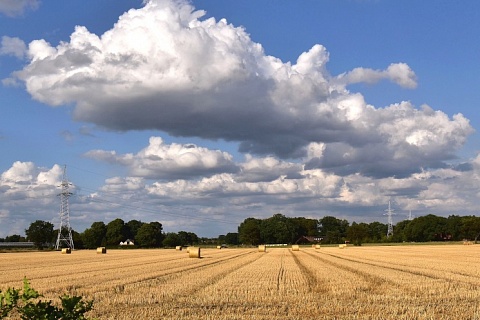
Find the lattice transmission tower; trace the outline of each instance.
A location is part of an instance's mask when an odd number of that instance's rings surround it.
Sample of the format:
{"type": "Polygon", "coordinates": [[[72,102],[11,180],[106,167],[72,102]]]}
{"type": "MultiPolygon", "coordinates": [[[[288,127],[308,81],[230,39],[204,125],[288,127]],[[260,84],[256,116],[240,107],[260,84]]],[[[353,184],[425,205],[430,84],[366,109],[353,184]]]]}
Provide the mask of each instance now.
{"type": "Polygon", "coordinates": [[[412,213],[410,209],[409,214],[407,220],[411,221],[412,220],[414,219],[414,215],[413,217],[412,213]]]}
{"type": "Polygon", "coordinates": [[[393,221],[392,216],[394,215],[393,211],[395,210],[391,209],[391,201],[389,201],[388,209],[385,210],[388,218],[388,219],[387,238],[393,235],[393,221]]]}
{"type": "Polygon", "coordinates": [[[55,248],[57,250],[61,249],[63,244],[67,247],[73,250],[74,246],[70,224],[69,202],[69,198],[72,194],[69,190],[70,184],[67,179],[66,172],[66,164],[64,168],[62,180],[60,187],[61,187],[61,193],[57,194],[59,195],[61,200],[60,217],[60,223],[58,231],[58,235],[55,248]]]}

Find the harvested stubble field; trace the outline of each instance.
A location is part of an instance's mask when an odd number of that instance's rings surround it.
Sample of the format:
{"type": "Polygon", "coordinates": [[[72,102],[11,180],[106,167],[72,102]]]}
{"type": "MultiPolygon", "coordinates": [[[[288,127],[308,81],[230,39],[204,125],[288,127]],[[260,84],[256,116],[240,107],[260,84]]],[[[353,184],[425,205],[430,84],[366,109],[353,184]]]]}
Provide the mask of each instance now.
{"type": "Polygon", "coordinates": [[[352,247],[341,250],[337,248],[301,248],[298,252],[283,248],[269,249],[263,253],[256,249],[202,249],[202,259],[189,258],[185,251],[165,250],[109,250],[107,254],[97,255],[95,251],[74,251],[69,256],[56,252],[0,253],[0,288],[21,287],[23,277],[30,279],[32,287],[44,294],[45,298],[55,300],[64,293],[80,295],[95,301],[94,310],[88,316],[103,319],[480,319],[480,245],[472,246],[450,245],[444,246],[352,247]]]}

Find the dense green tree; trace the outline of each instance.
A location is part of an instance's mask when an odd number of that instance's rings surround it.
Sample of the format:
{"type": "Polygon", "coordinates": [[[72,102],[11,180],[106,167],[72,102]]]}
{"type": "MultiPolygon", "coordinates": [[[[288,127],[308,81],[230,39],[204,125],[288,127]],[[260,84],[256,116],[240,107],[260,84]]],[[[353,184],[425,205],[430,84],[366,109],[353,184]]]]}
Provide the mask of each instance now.
{"type": "Polygon", "coordinates": [[[21,235],[14,235],[8,236],[5,238],[5,242],[21,242],[25,241],[25,237],[20,236],[21,235]]]}
{"type": "Polygon", "coordinates": [[[189,237],[188,232],[184,231],[179,231],[177,234],[179,243],[181,243],[178,245],[184,246],[191,245],[189,237]]]}
{"type": "Polygon", "coordinates": [[[212,238],[204,237],[200,237],[198,241],[198,244],[206,245],[207,246],[218,245],[218,238],[212,238]]]}
{"type": "Polygon", "coordinates": [[[372,222],[367,225],[367,236],[365,240],[365,242],[380,242],[385,239],[386,239],[386,236],[388,228],[387,224],[385,224],[378,222],[372,222]]]}
{"type": "Polygon", "coordinates": [[[257,245],[263,242],[260,231],[261,220],[254,218],[247,218],[242,222],[238,228],[239,239],[240,243],[251,245],[257,245]]]}
{"type": "Polygon", "coordinates": [[[358,223],[354,222],[349,226],[347,230],[347,239],[355,245],[360,246],[367,238],[369,229],[367,224],[365,223],[358,223]]]}
{"type": "Polygon", "coordinates": [[[318,225],[318,220],[314,219],[310,219],[302,217],[296,217],[294,218],[289,218],[295,230],[295,240],[302,236],[311,236],[315,237],[319,236],[318,225]]]}
{"type": "Polygon", "coordinates": [[[155,247],[157,244],[157,231],[155,227],[149,223],[146,223],[139,228],[141,229],[138,229],[137,236],[135,240],[137,245],[141,246],[142,247],[155,247]]]}
{"type": "Polygon", "coordinates": [[[144,225],[144,223],[138,220],[131,220],[127,222],[126,225],[128,229],[128,233],[127,238],[134,240],[138,240],[136,238],[138,230],[144,225]]]}
{"type": "Polygon", "coordinates": [[[179,245],[185,246],[189,245],[193,245],[198,244],[199,240],[198,236],[195,233],[183,231],[179,231],[178,234],[178,238],[180,243],[179,245]]]}
{"type": "Polygon", "coordinates": [[[225,243],[229,245],[238,245],[239,243],[239,238],[238,233],[227,233],[225,236],[224,242],[221,243],[225,243]]]}
{"type": "Polygon", "coordinates": [[[34,242],[34,244],[37,248],[42,249],[44,245],[49,243],[53,243],[55,237],[54,226],[52,223],[39,220],[37,220],[31,224],[28,229],[25,230],[26,235],[28,240],[34,242]]]}
{"type": "Polygon", "coordinates": [[[155,222],[150,223],[145,223],[139,228],[137,233],[136,242],[139,246],[146,247],[157,247],[161,245],[163,240],[162,227],[161,223],[155,222]]]}
{"type": "Polygon", "coordinates": [[[197,245],[200,241],[200,239],[197,234],[196,234],[192,232],[188,232],[189,238],[190,239],[192,244],[195,245],[197,245]]]}
{"type": "MultiPolygon", "coordinates": [[[[395,242],[403,242],[408,241],[405,235],[405,230],[407,227],[411,222],[410,220],[404,220],[400,222],[399,222],[394,226],[393,231],[394,229],[393,235],[390,240],[390,241],[395,242]]],[[[386,228],[385,231],[385,235],[387,231],[387,229],[386,228]]]]}
{"type": "MultiPolygon", "coordinates": [[[[156,221],[152,222],[149,223],[156,229],[156,246],[162,246],[162,243],[165,237],[165,235],[163,232],[163,226],[160,222],[156,221]]],[[[198,243],[198,238],[196,234],[192,233],[191,232],[191,236],[196,242],[194,243],[198,243]]]]}
{"type": "Polygon", "coordinates": [[[480,237],[480,217],[470,216],[464,216],[462,218],[460,230],[460,234],[458,240],[468,239],[469,240],[473,240],[477,241],[480,237]]]}
{"type": "Polygon", "coordinates": [[[341,243],[345,241],[346,236],[346,232],[348,228],[349,224],[347,220],[338,219],[332,216],[326,216],[319,220],[319,233],[323,238],[322,243],[341,243]]]}
{"type": "Polygon", "coordinates": [[[261,236],[265,243],[291,243],[295,241],[297,236],[295,232],[295,227],[293,223],[290,219],[285,216],[281,214],[275,214],[270,218],[262,220],[260,225],[261,229],[260,232],[261,236]]]}
{"type": "Polygon", "coordinates": [[[224,235],[219,235],[216,242],[217,245],[225,244],[226,240],[225,242],[225,238],[226,236],[224,235]]]}
{"type": "Polygon", "coordinates": [[[127,227],[122,219],[118,218],[108,223],[106,227],[107,228],[106,233],[106,241],[107,245],[112,246],[119,245],[119,243],[128,239],[128,227],[127,227]]]}
{"type": "Polygon", "coordinates": [[[412,220],[404,220],[397,223],[394,227],[394,231],[393,236],[387,239],[385,236],[388,225],[375,222],[368,224],[369,233],[365,241],[374,242],[380,242],[384,241],[395,242],[415,241],[415,242],[438,241],[460,241],[464,239],[473,240],[480,235],[480,217],[470,216],[464,216],[452,215],[446,218],[430,214],[416,218],[412,220]]]}
{"type": "Polygon", "coordinates": [[[84,247],[89,249],[93,249],[102,246],[106,246],[106,239],[107,227],[104,222],[93,222],[91,227],[87,229],[83,232],[82,237],[84,243],[84,247]]]}
{"type": "Polygon", "coordinates": [[[312,236],[316,237],[319,235],[318,230],[318,220],[301,217],[297,217],[291,218],[279,213],[278,213],[269,218],[265,219],[248,218],[243,221],[238,228],[238,233],[239,243],[254,245],[262,243],[294,243],[303,236],[312,236]]]}
{"type": "Polygon", "coordinates": [[[405,237],[406,241],[424,242],[427,241],[436,241],[445,240],[445,236],[448,235],[447,228],[447,219],[443,217],[439,217],[431,214],[419,217],[414,219],[405,227],[404,232],[405,237]]]}
{"type": "Polygon", "coordinates": [[[83,239],[83,235],[72,229],[71,231],[75,249],[82,249],[86,248],[84,246],[83,239]]]}
{"type": "Polygon", "coordinates": [[[173,247],[181,245],[180,240],[177,233],[176,233],[171,232],[166,234],[163,241],[162,242],[163,246],[168,247],[173,247]]]}
{"type": "Polygon", "coordinates": [[[461,217],[457,215],[452,215],[447,218],[446,223],[446,227],[445,231],[451,238],[451,240],[461,240],[462,238],[463,217],[461,217]]]}

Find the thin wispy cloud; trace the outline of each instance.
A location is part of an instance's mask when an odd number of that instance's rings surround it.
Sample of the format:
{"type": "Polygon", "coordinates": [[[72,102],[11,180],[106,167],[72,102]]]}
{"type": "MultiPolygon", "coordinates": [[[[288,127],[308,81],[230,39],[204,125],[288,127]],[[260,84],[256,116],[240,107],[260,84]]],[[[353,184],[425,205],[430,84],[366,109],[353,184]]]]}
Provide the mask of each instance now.
{"type": "Polygon", "coordinates": [[[40,0],[0,0],[0,13],[5,15],[9,17],[14,17],[22,15],[27,10],[36,10],[40,4],[40,0]]]}
{"type": "Polygon", "coordinates": [[[16,57],[20,59],[24,58],[27,52],[27,48],[23,40],[20,39],[16,37],[13,37],[3,36],[0,45],[0,55],[11,55],[16,57]]]}

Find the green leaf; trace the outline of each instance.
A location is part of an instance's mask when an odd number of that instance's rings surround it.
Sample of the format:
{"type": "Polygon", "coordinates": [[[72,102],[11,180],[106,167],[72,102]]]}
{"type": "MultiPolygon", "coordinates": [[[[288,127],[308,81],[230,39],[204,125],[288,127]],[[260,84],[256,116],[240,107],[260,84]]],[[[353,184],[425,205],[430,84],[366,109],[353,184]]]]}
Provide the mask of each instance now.
{"type": "Polygon", "coordinates": [[[42,296],[37,292],[37,291],[30,287],[30,285],[28,281],[28,279],[24,278],[23,283],[24,283],[22,297],[22,301],[26,302],[30,300],[31,299],[35,299],[42,296]]]}
{"type": "Polygon", "coordinates": [[[12,288],[8,288],[6,292],[3,295],[0,290],[0,318],[3,318],[7,316],[11,310],[12,310],[17,306],[17,302],[19,298],[19,292],[20,290],[12,288]]]}
{"type": "Polygon", "coordinates": [[[83,297],[81,296],[74,296],[64,295],[61,299],[63,310],[63,315],[62,320],[81,320],[86,319],[84,315],[88,311],[92,310],[93,306],[93,300],[87,301],[82,301],[83,297]]]}

